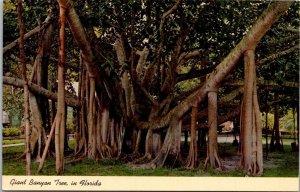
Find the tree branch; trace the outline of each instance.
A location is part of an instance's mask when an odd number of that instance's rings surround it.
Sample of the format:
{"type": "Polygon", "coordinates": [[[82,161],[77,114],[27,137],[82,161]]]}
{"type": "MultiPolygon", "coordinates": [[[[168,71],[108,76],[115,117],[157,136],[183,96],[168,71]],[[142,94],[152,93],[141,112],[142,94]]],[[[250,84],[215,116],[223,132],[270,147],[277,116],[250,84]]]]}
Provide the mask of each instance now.
{"type": "MultiPolygon", "coordinates": [[[[29,90],[36,94],[40,95],[52,100],[57,101],[57,94],[49,91],[49,90],[46,89],[31,82],[28,82],[28,84],[29,90]]],[[[17,78],[3,76],[3,84],[9,85],[20,88],[23,88],[25,81],[17,78]]],[[[66,94],[66,103],[68,106],[75,107],[80,107],[80,102],[77,97],[71,94],[66,94]]]]}
{"type": "Polygon", "coordinates": [[[185,52],[180,54],[178,61],[178,66],[182,65],[184,62],[191,58],[193,58],[200,55],[202,52],[203,54],[203,50],[192,50],[194,51],[185,52]]]}
{"type": "MultiPolygon", "coordinates": [[[[52,18],[52,16],[53,15],[49,14],[43,23],[42,26],[38,26],[33,29],[25,34],[24,36],[24,40],[28,39],[29,38],[37,33],[38,33],[42,30],[47,27],[47,25],[51,22],[52,18]]],[[[18,43],[20,38],[17,39],[12,42],[8,44],[3,47],[3,55],[8,51],[15,47],[18,43]]]]}
{"type": "Polygon", "coordinates": [[[257,66],[262,65],[266,63],[274,60],[278,58],[289,54],[293,52],[298,49],[299,49],[299,44],[296,45],[286,50],[282,51],[281,52],[270,55],[267,57],[257,62],[257,66]]]}
{"type": "Polygon", "coordinates": [[[148,129],[158,129],[166,126],[170,123],[172,119],[180,119],[189,111],[191,107],[196,105],[203,101],[207,96],[208,91],[220,85],[220,84],[232,70],[237,64],[243,54],[247,49],[251,49],[255,48],[261,39],[265,34],[271,27],[274,22],[291,6],[292,2],[279,2],[279,1],[271,4],[262,14],[253,25],[252,27],[238,44],[215,69],[208,78],[203,86],[199,89],[187,97],[187,98],[174,108],[166,115],[158,119],[151,122],[139,122],[138,125],[139,128],[148,129]]]}
{"type": "Polygon", "coordinates": [[[176,0],[176,3],[172,6],[173,7],[164,13],[163,14],[161,18],[159,29],[160,37],[160,42],[158,50],[157,56],[159,59],[162,50],[163,48],[164,39],[164,35],[163,28],[166,17],[172,13],[172,12],[176,10],[182,1],[183,0],[176,0]]]}

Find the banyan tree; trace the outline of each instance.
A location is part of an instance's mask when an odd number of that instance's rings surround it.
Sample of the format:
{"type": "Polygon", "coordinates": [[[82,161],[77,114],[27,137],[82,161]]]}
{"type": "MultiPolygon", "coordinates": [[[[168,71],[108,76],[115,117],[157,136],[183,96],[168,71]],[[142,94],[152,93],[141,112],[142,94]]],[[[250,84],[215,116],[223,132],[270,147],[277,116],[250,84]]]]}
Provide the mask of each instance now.
{"type": "Polygon", "coordinates": [[[55,157],[57,174],[63,174],[65,167],[65,155],[81,160],[120,159],[136,167],[151,168],[166,166],[183,166],[187,168],[197,168],[199,164],[201,143],[207,143],[204,158],[205,167],[224,169],[223,161],[219,154],[218,141],[218,125],[229,120],[240,121],[240,168],[250,175],[261,175],[263,171],[261,106],[260,95],[266,90],[275,92],[283,89],[295,91],[299,85],[297,80],[290,78],[280,84],[272,79],[264,79],[263,67],[294,54],[299,45],[292,20],[295,16],[297,3],[283,1],[270,3],[258,2],[188,1],[184,0],[168,1],[82,1],[59,0],[42,2],[19,1],[18,7],[9,9],[9,5],[14,7],[13,1],[7,2],[7,12],[13,15],[14,11],[19,13],[20,34],[15,35],[6,34],[11,28],[4,29],[4,63],[4,84],[24,89],[24,95],[28,87],[28,104],[30,108],[30,127],[26,126],[26,130],[31,131],[26,140],[27,154],[27,162],[34,160],[40,162],[40,171],[46,158],[55,157]],[[76,143],[74,152],[68,154],[67,131],[66,121],[69,108],[73,109],[73,120],[76,143]],[[191,134],[186,156],[182,154],[182,133],[191,134]],[[27,68],[28,80],[24,68],[22,79],[13,66],[12,61],[21,62],[27,68]],[[272,28],[286,32],[279,40],[275,42],[272,28]],[[41,11],[36,27],[30,15],[41,11]],[[284,45],[270,53],[264,50],[273,45],[284,45]],[[16,46],[20,45],[20,58],[16,46]],[[74,92],[74,81],[78,86],[74,92]],[[204,128],[209,131],[203,133],[204,128]]]}

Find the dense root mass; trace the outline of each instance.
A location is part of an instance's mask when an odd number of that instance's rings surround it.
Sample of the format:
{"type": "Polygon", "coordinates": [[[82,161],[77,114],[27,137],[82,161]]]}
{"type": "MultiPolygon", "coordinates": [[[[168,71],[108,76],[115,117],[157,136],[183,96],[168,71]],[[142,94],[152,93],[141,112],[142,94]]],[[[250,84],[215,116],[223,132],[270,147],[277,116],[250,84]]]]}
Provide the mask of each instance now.
{"type": "Polygon", "coordinates": [[[141,167],[147,168],[151,168],[153,169],[157,167],[162,167],[166,164],[167,164],[172,167],[178,162],[180,154],[180,145],[181,131],[182,121],[177,119],[173,119],[171,122],[170,127],[169,127],[165,137],[164,142],[161,149],[158,154],[153,160],[148,163],[141,165],[141,167]]]}

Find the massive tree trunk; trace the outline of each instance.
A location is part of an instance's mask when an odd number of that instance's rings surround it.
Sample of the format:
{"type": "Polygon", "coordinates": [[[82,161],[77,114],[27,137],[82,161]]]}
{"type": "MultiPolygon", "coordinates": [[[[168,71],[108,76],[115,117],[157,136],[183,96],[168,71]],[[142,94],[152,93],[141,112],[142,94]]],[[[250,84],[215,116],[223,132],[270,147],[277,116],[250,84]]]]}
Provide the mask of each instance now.
{"type": "MultiPolygon", "coordinates": [[[[120,103],[120,107],[123,103],[121,94],[114,94],[121,92],[121,87],[117,81],[116,83],[114,78],[110,79],[106,79],[108,76],[104,70],[100,70],[95,64],[96,59],[86,33],[75,10],[71,1],[68,1],[66,15],[69,26],[75,40],[80,49],[82,63],[84,64],[84,68],[87,70],[84,76],[93,77],[94,79],[90,84],[88,78],[84,77],[85,79],[81,83],[81,91],[84,92],[81,96],[81,109],[80,128],[79,135],[83,136],[83,139],[78,140],[76,152],[77,155],[88,155],[88,157],[92,159],[107,158],[112,158],[118,156],[121,147],[120,140],[122,140],[121,134],[123,134],[123,121],[127,123],[126,115],[123,114],[125,107],[121,107],[121,114],[117,113],[119,109],[115,109],[112,105],[112,103],[120,103]],[[126,117],[121,120],[120,116],[122,116],[126,117]],[[89,114],[87,120],[85,114],[89,114]]],[[[130,97],[127,103],[133,103],[132,94],[129,93],[130,97]]],[[[128,108],[131,106],[127,106],[129,114],[132,109],[128,108]]]]}
{"type": "Polygon", "coordinates": [[[180,118],[173,117],[171,121],[164,140],[164,144],[161,149],[157,156],[150,162],[140,166],[146,168],[151,168],[153,169],[157,167],[162,167],[165,163],[171,166],[172,168],[178,162],[180,154],[181,131],[182,124],[182,120],[178,119],[180,118]]]}
{"type": "Polygon", "coordinates": [[[94,77],[89,77],[90,87],[89,103],[88,108],[88,131],[89,135],[88,140],[88,158],[91,159],[95,159],[96,155],[96,146],[94,145],[96,141],[94,138],[95,135],[96,137],[95,131],[95,127],[96,129],[94,118],[95,120],[95,81],[94,77]]]}
{"type": "Polygon", "coordinates": [[[209,164],[212,168],[218,168],[222,169],[223,166],[219,157],[218,151],[217,132],[218,121],[217,104],[217,92],[218,91],[215,90],[208,92],[208,124],[209,130],[208,137],[207,156],[205,163],[205,167],[209,164]]]}
{"type": "Polygon", "coordinates": [[[64,76],[65,54],[65,16],[67,4],[66,2],[62,0],[63,1],[59,1],[60,13],[60,20],[59,41],[59,50],[58,77],[58,93],[57,99],[58,97],[57,108],[57,117],[55,131],[55,143],[56,163],[56,170],[57,174],[60,174],[64,172],[64,150],[65,128],[65,112],[65,81],[64,76]]]}
{"type": "Polygon", "coordinates": [[[85,94],[86,90],[85,81],[87,74],[86,76],[86,71],[83,66],[83,63],[81,55],[80,57],[80,68],[79,87],[79,95],[78,95],[81,105],[81,106],[78,119],[79,119],[79,125],[78,129],[76,133],[77,137],[76,138],[76,143],[75,154],[85,156],[87,153],[87,143],[86,124],[86,120],[85,122],[86,116],[85,118],[86,110],[85,94]]]}
{"type": "Polygon", "coordinates": [[[25,143],[26,163],[26,175],[31,175],[31,155],[30,136],[30,131],[31,133],[30,126],[29,103],[29,94],[28,83],[26,73],[25,55],[24,44],[24,32],[22,18],[22,0],[18,0],[18,23],[20,36],[19,43],[20,58],[20,62],[22,66],[22,76],[25,83],[24,84],[24,111],[25,131],[25,143]]]}
{"type": "Polygon", "coordinates": [[[245,52],[244,62],[245,62],[244,72],[245,76],[244,94],[241,113],[241,157],[240,166],[247,174],[252,175],[261,175],[263,172],[263,166],[262,145],[261,120],[258,102],[256,88],[255,54],[254,50],[250,49],[245,52]]]}
{"type": "Polygon", "coordinates": [[[39,105],[35,96],[31,93],[29,93],[30,105],[31,110],[32,114],[32,125],[33,123],[32,129],[31,142],[30,140],[32,152],[34,156],[38,162],[40,162],[42,149],[46,141],[46,137],[45,130],[43,126],[43,122],[40,109],[39,110],[39,105]]]}
{"type": "MultiPolygon", "coordinates": [[[[40,162],[42,149],[46,142],[46,135],[45,131],[49,131],[50,122],[48,121],[50,116],[49,111],[49,106],[48,99],[43,97],[42,95],[34,94],[31,91],[29,95],[30,97],[30,106],[33,118],[32,123],[33,121],[31,144],[36,160],[40,162]]],[[[47,89],[48,79],[48,60],[50,52],[49,51],[51,44],[51,40],[53,29],[53,24],[49,24],[45,31],[41,36],[40,43],[32,72],[31,76],[30,81],[37,84],[39,86],[47,89]]]]}

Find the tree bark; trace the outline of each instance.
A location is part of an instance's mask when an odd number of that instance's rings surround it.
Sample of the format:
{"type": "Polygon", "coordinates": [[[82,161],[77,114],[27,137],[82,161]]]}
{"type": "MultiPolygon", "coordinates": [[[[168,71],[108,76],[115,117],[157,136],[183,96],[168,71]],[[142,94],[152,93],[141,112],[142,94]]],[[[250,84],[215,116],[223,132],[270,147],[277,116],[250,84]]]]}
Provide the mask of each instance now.
{"type": "Polygon", "coordinates": [[[26,72],[25,56],[24,43],[24,33],[22,17],[22,0],[18,0],[18,23],[20,36],[19,41],[20,61],[20,62],[22,66],[22,76],[25,83],[24,84],[24,111],[25,131],[25,138],[26,166],[26,175],[31,175],[31,152],[30,139],[30,135],[31,129],[30,131],[30,127],[29,100],[29,93],[27,77],[26,72]]]}
{"type": "Polygon", "coordinates": [[[162,167],[166,162],[172,167],[175,165],[178,160],[180,153],[181,130],[182,125],[182,121],[176,117],[172,117],[174,118],[172,119],[165,138],[164,143],[158,155],[150,162],[141,166],[142,167],[147,168],[151,168],[153,169],[157,167],[162,167]]]}
{"type": "MultiPolygon", "coordinates": [[[[43,97],[40,95],[31,93],[30,91],[29,96],[30,102],[30,106],[33,118],[32,119],[33,124],[32,128],[31,147],[33,151],[33,158],[35,155],[36,161],[40,161],[41,157],[42,149],[46,142],[46,131],[49,125],[47,121],[49,118],[49,106],[48,99],[43,97]]],[[[49,51],[51,44],[51,40],[53,29],[53,24],[50,23],[45,30],[41,36],[38,49],[30,79],[30,82],[37,83],[37,85],[47,89],[48,83],[48,60],[50,52],[49,51]]]]}
{"type": "Polygon", "coordinates": [[[95,159],[96,157],[96,149],[94,145],[94,142],[96,142],[93,138],[95,135],[94,129],[95,129],[94,119],[95,117],[94,109],[95,107],[95,81],[94,77],[90,77],[89,79],[90,85],[90,93],[88,109],[89,109],[88,114],[88,131],[89,135],[88,140],[88,158],[91,159],[95,159]]]}
{"type": "Polygon", "coordinates": [[[57,95],[58,100],[57,105],[57,119],[60,119],[60,121],[56,121],[55,134],[55,141],[56,163],[56,170],[57,174],[62,174],[64,171],[64,150],[65,128],[65,81],[64,77],[65,49],[65,17],[67,4],[65,1],[61,0],[62,1],[58,1],[60,9],[59,10],[60,15],[59,16],[60,20],[59,41],[59,56],[58,61],[59,59],[58,68],[58,91],[57,95]]]}
{"type": "MultiPolygon", "coordinates": [[[[258,175],[262,175],[263,173],[263,154],[262,135],[262,120],[261,113],[259,108],[259,104],[257,94],[256,80],[256,76],[255,74],[254,84],[253,99],[254,99],[253,103],[254,117],[255,123],[254,121],[255,129],[253,132],[253,134],[257,134],[255,136],[256,140],[252,141],[256,144],[253,145],[256,145],[256,150],[254,150],[254,158],[256,162],[256,169],[257,169],[255,174],[258,175]]],[[[256,74],[256,71],[254,67],[254,72],[252,73],[256,74]]]]}
{"type": "Polygon", "coordinates": [[[191,136],[190,141],[189,154],[186,162],[185,163],[185,167],[194,169],[197,165],[198,154],[197,143],[196,135],[197,123],[197,119],[198,107],[192,107],[191,122],[191,136]]]}
{"type": "Polygon", "coordinates": [[[33,124],[32,129],[31,144],[31,148],[34,153],[37,163],[38,162],[41,160],[41,156],[42,148],[44,145],[46,141],[46,135],[45,130],[43,126],[43,122],[40,109],[38,104],[37,99],[33,94],[29,92],[30,108],[31,108],[32,116],[32,122],[33,124]]]}
{"type": "Polygon", "coordinates": [[[262,145],[261,120],[256,88],[255,54],[254,50],[248,50],[245,52],[244,63],[245,61],[244,73],[245,77],[244,94],[241,112],[241,158],[240,165],[241,169],[245,171],[249,175],[261,175],[263,172],[263,158],[262,145]]]}
{"type": "Polygon", "coordinates": [[[208,164],[209,165],[213,168],[218,168],[222,169],[223,166],[219,157],[218,151],[217,132],[218,121],[217,104],[217,91],[215,90],[211,90],[213,91],[208,92],[208,124],[209,130],[208,137],[207,156],[205,163],[205,168],[208,164]]]}

